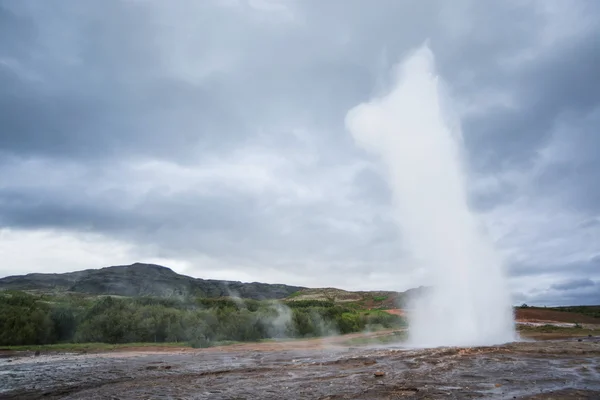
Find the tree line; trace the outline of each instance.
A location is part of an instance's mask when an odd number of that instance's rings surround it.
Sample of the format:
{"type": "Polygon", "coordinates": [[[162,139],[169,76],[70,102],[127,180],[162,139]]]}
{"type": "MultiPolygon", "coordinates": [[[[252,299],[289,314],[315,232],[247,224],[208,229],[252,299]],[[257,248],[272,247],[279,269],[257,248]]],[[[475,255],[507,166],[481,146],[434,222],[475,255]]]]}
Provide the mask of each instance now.
{"type": "Polygon", "coordinates": [[[59,343],[122,343],[151,342],[155,343],[180,342],[196,347],[205,347],[225,341],[254,341],[273,338],[294,338],[313,337],[357,332],[367,329],[388,328],[404,325],[401,317],[375,310],[369,311],[337,305],[332,302],[314,300],[289,302],[285,304],[273,301],[263,301],[222,298],[217,299],[205,298],[181,300],[154,298],[119,298],[110,296],[92,299],[79,296],[36,296],[22,292],[0,292],[0,345],[35,345],[59,343]]]}

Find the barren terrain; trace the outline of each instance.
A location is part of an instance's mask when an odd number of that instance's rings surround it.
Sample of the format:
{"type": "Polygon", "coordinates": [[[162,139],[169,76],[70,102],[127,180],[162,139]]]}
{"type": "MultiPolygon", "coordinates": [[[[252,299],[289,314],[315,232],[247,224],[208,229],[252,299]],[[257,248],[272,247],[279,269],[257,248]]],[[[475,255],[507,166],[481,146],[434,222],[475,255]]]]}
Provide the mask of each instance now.
{"type": "Polygon", "coordinates": [[[109,352],[63,353],[44,350],[38,353],[9,350],[0,352],[0,399],[284,399],[439,399],[600,399],[600,341],[598,319],[568,312],[538,309],[519,309],[515,315],[521,324],[521,341],[497,346],[469,348],[410,349],[401,342],[405,332],[392,330],[315,339],[270,341],[258,343],[243,343],[204,349],[194,349],[187,347],[127,347],[109,352]]]}
{"type": "Polygon", "coordinates": [[[568,323],[591,324],[598,324],[600,319],[580,314],[571,312],[540,308],[517,308],[515,311],[515,317],[518,322],[531,322],[568,323]]]}
{"type": "Polygon", "coordinates": [[[0,361],[0,398],[7,399],[280,399],[357,399],[436,398],[559,399],[600,398],[600,337],[547,341],[526,341],[491,347],[467,348],[407,349],[399,345],[350,347],[347,343],[361,335],[350,335],[335,338],[244,344],[198,350],[182,348],[148,348],[97,354],[27,354],[23,355],[7,354],[0,361]]]}

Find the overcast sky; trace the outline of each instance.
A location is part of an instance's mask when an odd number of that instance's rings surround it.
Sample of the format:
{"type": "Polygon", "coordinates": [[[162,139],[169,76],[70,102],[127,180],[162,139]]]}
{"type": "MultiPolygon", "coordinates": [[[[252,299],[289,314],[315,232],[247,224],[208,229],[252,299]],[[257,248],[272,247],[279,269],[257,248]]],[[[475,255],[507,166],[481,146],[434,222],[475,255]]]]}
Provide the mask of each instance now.
{"type": "Polygon", "coordinates": [[[412,262],[391,214],[392,198],[379,162],[357,145],[343,124],[348,110],[389,89],[392,67],[428,40],[438,71],[452,97],[454,110],[460,115],[467,160],[470,203],[505,259],[515,304],[600,304],[600,1],[553,1],[247,0],[157,1],[149,0],[66,0],[56,1],[0,0],[0,276],[38,272],[62,272],[137,262],[155,262],[195,277],[362,289],[404,290],[424,283],[423,274],[412,262]]]}

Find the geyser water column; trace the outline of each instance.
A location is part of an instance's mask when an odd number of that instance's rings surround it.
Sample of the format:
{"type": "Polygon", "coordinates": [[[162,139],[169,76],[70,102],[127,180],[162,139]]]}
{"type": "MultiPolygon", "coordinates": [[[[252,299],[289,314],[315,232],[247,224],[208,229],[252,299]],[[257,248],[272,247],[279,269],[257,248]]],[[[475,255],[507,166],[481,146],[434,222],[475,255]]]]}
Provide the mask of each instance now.
{"type": "Polygon", "coordinates": [[[346,126],[360,146],[382,158],[394,198],[395,216],[401,227],[403,240],[418,262],[426,268],[430,281],[425,283],[432,288],[415,300],[409,311],[409,343],[416,346],[466,346],[504,343],[515,339],[513,314],[502,263],[491,242],[481,231],[476,216],[470,212],[467,199],[466,180],[462,159],[462,141],[458,124],[452,118],[442,96],[434,66],[434,55],[426,44],[412,54],[396,67],[393,85],[387,94],[357,106],[347,113],[346,126]]]}

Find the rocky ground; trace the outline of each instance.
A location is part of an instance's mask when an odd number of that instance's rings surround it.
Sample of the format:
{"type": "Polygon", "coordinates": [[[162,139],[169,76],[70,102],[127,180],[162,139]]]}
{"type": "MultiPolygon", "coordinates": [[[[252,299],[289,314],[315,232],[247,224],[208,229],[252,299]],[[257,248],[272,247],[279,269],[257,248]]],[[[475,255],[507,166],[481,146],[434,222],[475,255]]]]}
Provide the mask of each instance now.
{"type": "Polygon", "coordinates": [[[347,347],[348,339],[312,340],[238,345],[207,349],[147,349],[143,352],[131,348],[127,351],[98,354],[6,355],[0,361],[0,399],[323,399],[394,399],[401,398],[424,399],[600,399],[600,337],[586,337],[561,340],[519,342],[500,346],[473,348],[407,349],[399,346],[375,347],[347,347]]]}

